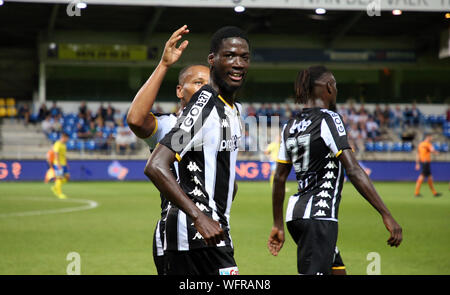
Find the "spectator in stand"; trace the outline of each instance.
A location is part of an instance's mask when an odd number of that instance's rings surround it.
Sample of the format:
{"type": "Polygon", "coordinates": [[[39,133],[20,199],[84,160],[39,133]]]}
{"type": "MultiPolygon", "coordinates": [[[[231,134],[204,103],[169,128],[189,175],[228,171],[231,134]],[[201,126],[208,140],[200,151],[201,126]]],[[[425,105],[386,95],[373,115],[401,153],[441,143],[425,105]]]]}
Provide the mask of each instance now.
{"type": "Polygon", "coordinates": [[[91,110],[89,109],[87,109],[86,115],[85,117],[87,126],[88,124],[89,126],[90,122],[95,121],[95,117],[93,115],[91,110]]]}
{"type": "Polygon", "coordinates": [[[99,108],[97,110],[96,114],[95,119],[101,118],[103,119],[106,115],[106,108],[104,108],[103,103],[104,102],[100,102],[99,108]]]}
{"type": "Polygon", "coordinates": [[[40,122],[46,119],[46,118],[50,113],[45,103],[42,103],[39,109],[37,118],[38,122],[40,122]]]}
{"type": "Polygon", "coordinates": [[[369,116],[369,118],[366,124],[365,125],[367,132],[367,139],[370,141],[377,141],[380,134],[379,130],[379,126],[372,116],[369,116]]]}
{"type": "Polygon", "coordinates": [[[46,118],[43,121],[42,119],[41,126],[43,131],[47,136],[52,132],[54,131],[53,124],[53,120],[50,114],[48,114],[46,118]]]}
{"type": "Polygon", "coordinates": [[[383,127],[393,127],[394,115],[393,111],[391,110],[389,105],[387,103],[383,112],[383,115],[384,123],[383,127]]]}
{"type": "Polygon", "coordinates": [[[57,116],[62,114],[61,110],[57,105],[56,101],[54,101],[52,105],[52,106],[49,111],[53,118],[56,118],[57,116]]]}
{"type": "Polygon", "coordinates": [[[364,105],[361,105],[361,107],[359,113],[358,123],[361,123],[365,125],[365,124],[367,121],[369,116],[365,108],[364,109],[364,105]]]}
{"type": "Polygon", "coordinates": [[[403,114],[403,126],[411,126],[413,125],[412,112],[409,108],[410,107],[406,106],[405,107],[403,114]]]}
{"type": "Polygon", "coordinates": [[[450,122],[450,105],[447,109],[446,114],[446,121],[449,122],[450,122]]]}
{"type": "Polygon", "coordinates": [[[379,104],[376,104],[375,109],[373,115],[373,121],[374,121],[380,126],[384,126],[385,123],[384,114],[379,104]]]}
{"type": "Polygon", "coordinates": [[[27,125],[30,123],[30,119],[31,111],[29,107],[28,103],[24,103],[19,107],[18,114],[18,118],[23,120],[25,126],[29,126],[27,125]]]}
{"type": "Polygon", "coordinates": [[[115,141],[116,145],[116,153],[118,154],[122,154],[123,149],[127,155],[129,153],[133,145],[136,141],[136,139],[130,128],[128,126],[124,126],[123,120],[118,120],[117,134],[116,137],[115,141]]]}
{"type": "Polygon", "coordinates": [[[419,126],[419,125],[421,121],[421,113],[419,109],[417,107],[415,101],[412,105],[411,112],[412,123],[415,127],[419,126]]]}
{"type": "Polygon", "coordinates": [[[91,134],[90,134],[89,130],[86,129],[85,125],[79,122],[78,121],[76,130],[77,136],[78,138],[83,139],[89,139],[91,134]]]}
{"type": "Polygon", "coordinates": [[[60,132],[62,131],[62,127],[64,122],[61,113],[58,114],[52,118],[53,130],[56,132],[60,132]]]}
{"type": "Polygon", "coordinates": [[[79,110],[79,114],[81,114],[83,118],[86,118],[87,112],[88,109],[85,101],[83,101],[80,103],[79,110]]]}
{"type": "Polygon", "coordinates": [[[396,105],[393,116],[394,120],[393,125],[397,128],[402,126],[403,117],[403,113],[399,105],[396,105]]]}
{"type": "Polygon", "coordinates": [[[359,116],[355,110],[353,109],[355,108],[351,108],[349,114],[348,118],[350,126],[353,123],[357,124],[359,121],[359,116]]]}
{"type": "Polygon", "coordinates": [[[287,121],[288,120],[285,114],[286,114],[285,110],[281,107],[281,104],[277,104],[277,108],[274,110],[274,114],[275,116],[279,116],[279,121],[281,126],[285,124],[287,121]]]}
{"type": "Polygon", "coordinates": [[[110,128],[114,128],[115,126],[114,113],[114,109],[110,106],[109,105],[106,111],[106,115],[103,117],[105,126],[109,127],[110,128]]]}
{"type": "Polygon", "coordinates": [[[246,117],[251,116],[256,116],[256,110],[252,104],[253,103],[250,103],[246,110],[246,117]]]}

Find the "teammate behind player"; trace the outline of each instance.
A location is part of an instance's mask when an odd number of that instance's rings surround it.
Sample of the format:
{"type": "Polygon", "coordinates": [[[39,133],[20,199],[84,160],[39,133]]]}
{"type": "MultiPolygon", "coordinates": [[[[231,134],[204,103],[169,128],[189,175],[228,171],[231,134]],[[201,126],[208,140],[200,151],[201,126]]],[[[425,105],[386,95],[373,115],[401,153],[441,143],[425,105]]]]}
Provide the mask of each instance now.
{"type": "Polygon", "coordinates": [[[234,192],[235,168],[239,142],[242,132],[240,117],[241,105],[235,102],[234,96],[245,80],[250,60],[249,41],[241,29],[234,27],[224,27],[213,34],[208,62],[210,67],[210,82],[196,92],[178,120],[175,126],[162,140],[150,157],[145,173],[160,191],[171,202],[166,224],[167,273],[184,275],[207,274],[236,274],[238,270],[234,258],[234,252],[229,231],[230,211],[234,192]],[[179,160],[179,184],[170,171],[170,166],[175,160],[179,160]]]}
{"type": "MultiPolygon", "coordinates": [[[[154,114],[150,112],[154,103],[162,82],[169,68],[178,61],[188,44],[187,40],[183,41],[178,48],[176,46],[181,37],[189,32],[187,26],[183,26],[172,34],[172,35],[166,43],[162,57],[160,62],[148,80],[141,88],[135,97],[131,105],[127,115],[127,121],[132,131],[149,145],[150,150],[153,151],[156,145],[175,125],[177,118],[177,114],[172,113],[166,114],[154,114]]],[[[202,65],[191,65],[182,69],[179,74],[176,90],[176,95],[181,101],[181,106],[178,112],[179,114],[189,101],[194,93],[196,92],[209,81],[209,68],[202,65]]],[[[154,234],[153,245],[153,255],[158,274],[165,274],[165,269],[164,240],[165,222],[168,206],[167,200],[161,194],[161,218],[157,223],[154,234]]],[[[178,178],[176,171],[178,167],[172,166],[173,175],[178,178]]]]}
{"type": "Polygon", "coordinates": [[[297,246],[297,266],[299,274],[329,274],[333,264],[338,233],[338,212],[345,170],[349,179],[366,200],[381,214],[384,223],[391,235],[387,241],[390,246],[399,246],[402,240],[402,230],[380,198],[367,175],[358,163],[348,143],[342,119],[336,112],[336,101],[337,91],[335,78],[329,70],[322,66],[314,66],[300,72],[295,83],[297,102],[305,104],[305,108],[287,123],[283,128],[279,156],[275,174],[273,190],[273,214],[274,224],[268,240],[269,251],[276,256],[281,249],[285,240],[283,218],[283,203],[285,195],[285,182],[293,165],[298,183],[298,193],[290,197],[287,208],[286,219],[288,229],[297,246]]]}
{"type": "Polygon", "coordinates": [[[418,146],[416,154],[416,165],[415,169],[418,170],[421,168],[421,172],[417,179],[416,183],[415,192],[415,197],[423,197],[420,193],[420,189],[423,182],[426,177],[429,186],[434,196],[437,197],[441,196],[441,193],[439,193],[435,190],[433,182],[433,178],[431,172],[431,154],[439,154],[434,148],[432,144],[432,135],[426,134],[424,137],[424,139],[418,146]]]}
{"type": "Polygon", "coordinates": [[[65,199],[67,198],[65,194],[63,194],[62,189],[63,184],[69,180],[70,176],[67,165],[66,152],[66,144],[69,139],[69,135],[66,133],[62,133],[61,138],[53,144],[53,149],[54,155],[53,166],[55,174],[55,184],[51,188],[52,192],[60,199],[65,199]]]}

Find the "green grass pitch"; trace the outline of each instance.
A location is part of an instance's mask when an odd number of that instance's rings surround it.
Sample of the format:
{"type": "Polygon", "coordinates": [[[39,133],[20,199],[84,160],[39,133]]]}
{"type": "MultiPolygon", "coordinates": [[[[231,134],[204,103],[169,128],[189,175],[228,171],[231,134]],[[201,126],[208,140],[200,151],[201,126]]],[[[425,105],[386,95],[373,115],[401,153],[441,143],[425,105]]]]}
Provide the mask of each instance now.
{"type": "MultiPolygon", "coordinates": [[[[70,182],[64,186],[64,191],[69,197],[68,201],[62,201],[52,196],[49,184],[30,182],[26,183],[0,183],[0,274],[65,274],[68,263],[66,259],[68,252],[78,252],[81,257],[81,274],[156,274],[152,258],[152,240],[153,230],[160,212],[158,192],[150,182],[70,182]],[[75,202],[80,199],[98,202],[98,207],[89,210],[73,211],[88,204],[75,202]]],[[[443,193],[442,197],[434,198],[425,183],[422,189],[423,199],[413,198],[414,183],[391,183],[375,183],[376,188],[403,229],[404,237],[403,244],[398,248],[387,247],[388,234],[379,215],[356,191],[351,184],[345,183],[339,215],[339,233],[338,244],[349,274],[365,274],[368,265],[367,254],[374,251],[380,254],[381,274],[450,274],[450,197],[448,183],[436,183],[437,190],[443,193]]],[[[264,182],[240,182],[238,192],[231,211],[231,231],[235,247],[235,257],[241,274],[257,274],[291,275],[296,274],[296,248],[286,229],[286,243],[278,257],[271,256],[266,248],[267,239],[272,224],[271,201],[271,190],[269,184],[264,182]]],[[[296,183],[287,183],[291,193],[295,191],[296,183]]]]}

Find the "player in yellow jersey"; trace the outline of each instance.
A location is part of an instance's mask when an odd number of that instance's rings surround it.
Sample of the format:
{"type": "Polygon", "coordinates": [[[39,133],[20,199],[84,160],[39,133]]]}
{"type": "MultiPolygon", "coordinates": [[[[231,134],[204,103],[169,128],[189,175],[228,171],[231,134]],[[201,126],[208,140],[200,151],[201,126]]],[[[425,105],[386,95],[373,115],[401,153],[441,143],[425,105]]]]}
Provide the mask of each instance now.
{"type": "Polygon", "coordinates": [[[69,174],[67,166],[66,151],[66,144],[70,136],[64,132],[61,136],[60,140],[56,141],[53,146],[54,158],[53,162],[53,166],[55,173],[55,185],[51,187],[52,192],[60,199],[67,199],[66,195],[62,193],[62,185],[69,180],[69,174]]]}
{"type": "Polygon", "coordinates": [[[278,158],[278,154],[280,147],[280,136],[277,136],[276,140],[272,142],[269,144],[264,152],[264,154],[270,158],[271,166],[270,184],[272,188],[273,183],[274,175],[274,174],[276,166],[276,162],[278,158]]]}

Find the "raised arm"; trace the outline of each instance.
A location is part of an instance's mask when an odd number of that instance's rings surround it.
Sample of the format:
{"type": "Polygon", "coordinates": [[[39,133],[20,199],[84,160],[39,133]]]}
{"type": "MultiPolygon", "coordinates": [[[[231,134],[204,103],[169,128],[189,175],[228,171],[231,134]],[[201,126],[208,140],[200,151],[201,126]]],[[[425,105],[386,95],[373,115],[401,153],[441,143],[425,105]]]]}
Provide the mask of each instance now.
{"type": "Polygon", "coordinates": [[[140,89],[131,103],[127,116],[127,122],[131,130],[140,138],[147,138],[152,134],[156,126],[155,118],[150,113],[163,80],[168,70],[181,56],[188,44],[187,40],[183,41],[178,48],[176,47],[177,43],[183,36],[189,32],[186,25],[174,32],[165,45],[164,51],[160,62],[150,77],[140,89]]]}
{"type": "Polygon", "coordinates": [[[376,191],[371,181],[368,176],[360,166],[355,157],[351,149],[345,149],[338,158],[346,169],[346,173],[349,179],[358,191],[380,214],[387,229],[390,233],[390,236],[387,242],[390,246],[398,247],[402,240],[402,229],[392,216],[391,214],[376,191]]]}
{"type": "Polygon", "coordinates": [[[274,177],[272,195],[273,217],[273,225],[268,241],[268,248],[272,255],[277,256],[283,245],[285,240],[284,228],[283,213],[283,206],[285,195],[285,187],[286,181],[292,168],[292,164],[288,164],[277,162],[277,164],[274,177]]]}
{"type": "Polygon", "coordinates": [[[150,157],[145,168],[144,173],[155,185],[158,189],[167,199],[190,217],[196,228],[203,237],[207,245],[214,246],[226,237],[218,222],[210,218],[201,211],[191,199],[187,196],[178,183],[170,170],[170,166],[176,159],[175,153],[165,146],[160,144],[156,148],[150,157]]]}

